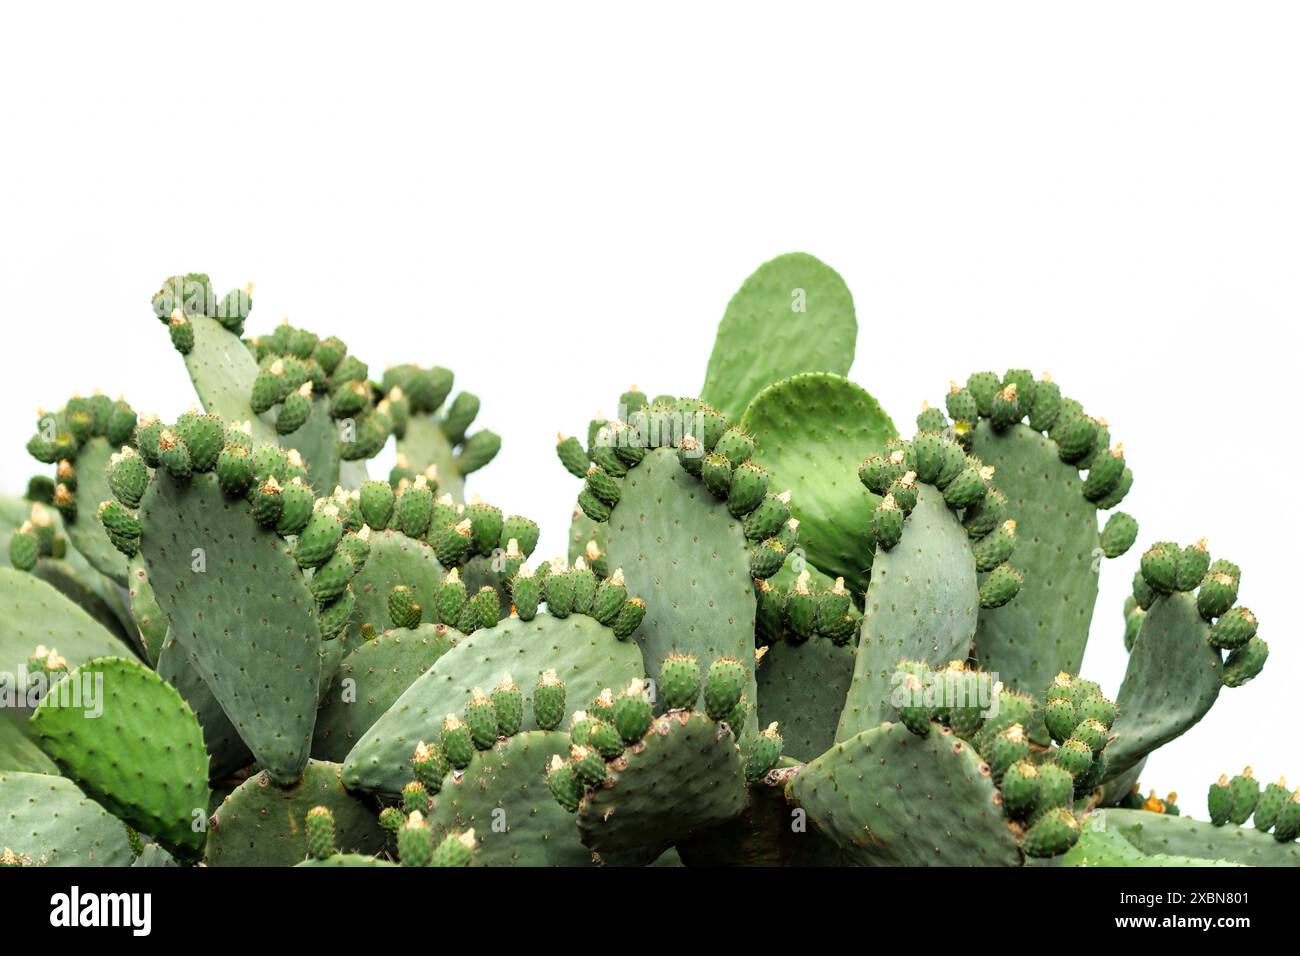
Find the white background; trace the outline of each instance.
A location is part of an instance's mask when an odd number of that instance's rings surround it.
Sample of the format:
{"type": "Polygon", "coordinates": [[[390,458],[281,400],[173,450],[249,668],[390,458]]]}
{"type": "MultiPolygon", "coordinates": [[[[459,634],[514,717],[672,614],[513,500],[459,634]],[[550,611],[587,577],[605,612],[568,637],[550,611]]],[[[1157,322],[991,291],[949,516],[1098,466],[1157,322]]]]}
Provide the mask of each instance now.
{"type": "MultiPolygon", "coordinates": [[[[1212,551],[1244,566],[1242,601],[1256,611],[1274,654],[1260,680],[1224,695],[1204,723],[1153,758],[1143,780],[1202,816],[1207,784],[1251,761],[1262,778],[1300,774],[1296,727],[1295,547],[1294,330],[1300,296],[1300,152],[1296,7],[1283,4],[944,4],[831,7],[801,4],[656,4],[642,16],[612,3],[459,5],[443,14],[387,5],[270,9],[270,5],[9,7],[0,26],[0,282],[5,323],[0,488],[17,493],[37,466],[22,452],[38,404],[56,408],[72,390],[124,393],[138,409],[174,417],[193,400],[183,367],[147,302],[165,275],[207,270],[220,290],[255,281],[254,335],[282,317],[343,338],[376,369],[401,360],[448,365],[483,401],[481,422],[504,435],[503,452],[470,489],[544,523],[542,555],[560,551],[577,486],[553,458],[555,431],[576,432],[633,381],[649,392],[697,392],[718,318],[734,289],[758,263],[786,250],[808,250],[839,270],[855,294],[861,331],[853,377],[879,398],[905,433],[919,405],[974,369],[1044,368],[1112,426],[1138,478],[1124,506],[1142,521],[1141,540],[1209,538],[1212,551]]],[[[1107,567],[1085,670],[1114,694],[1124,671],[1120,607],[1141,548],[1107,567]]]]}

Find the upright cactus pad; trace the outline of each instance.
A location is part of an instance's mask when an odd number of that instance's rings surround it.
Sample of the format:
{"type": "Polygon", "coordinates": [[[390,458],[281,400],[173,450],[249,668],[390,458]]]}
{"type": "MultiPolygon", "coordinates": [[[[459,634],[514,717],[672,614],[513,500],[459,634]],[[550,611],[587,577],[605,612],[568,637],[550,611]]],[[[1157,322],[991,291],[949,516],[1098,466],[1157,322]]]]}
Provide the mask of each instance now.
{"type": "Polygon", "coordinates": [[[809,563],[830,577],[842,576],[855,592],[865,591],[870,570],[864,561],[861,529],[867,527],[879,496],[864,494],[854,472],[865,457],[880,454],[887,443],[899,436],[892,422],[873,397],[844,377],[826,372],[799,374],[772,384],[757,394],[744,413],[740,426],[756,438],[755,461],[770,471],[774,490],[791,490],[791,514],[800,521],[800,544],[809,563]]]}
{"type": "Polygon", "coordinates": [[[729,303],[720,324],[700,397],[732,418],[739,418],[749,403],[765,386],[798,373],[822,371],[846,375],[853,361],[858,329],[852,296],[838,273],[809,254],[791,253],[768,261],[749,277],[729,303]]]}

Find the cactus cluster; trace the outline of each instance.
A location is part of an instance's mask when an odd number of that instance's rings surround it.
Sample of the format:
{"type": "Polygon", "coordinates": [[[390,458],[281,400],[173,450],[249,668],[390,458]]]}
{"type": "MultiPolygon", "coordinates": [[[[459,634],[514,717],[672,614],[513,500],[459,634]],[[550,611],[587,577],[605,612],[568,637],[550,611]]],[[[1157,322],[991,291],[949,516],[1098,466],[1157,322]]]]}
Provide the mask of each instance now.
{"type": "Polygon", "coordinates": [[[1269,655],[1253,613],[1237,603],[1242,571],[1198,543],[1157,542],[1142,552],[1124,612],[1128,673],[1112,695],[1079,673],[1097,599],[1100,558],[1121,559],[1139,539],[1138,521],[1117,509],[1135,479],[1108,425],[1043,374],[976,372],[921,411],[907,440],[872,395],[849,378],[858,332],[852,297],[835,271],[798,253],[763,264],[728,304],[698,397],[627,391],[579,437],[559,437],[556,456],[578,482],[565,555],[535,561],[539,525],[465,493],[465,479],[498,453],[498,435],[472,428],[481,404],[443,368],[398,363],[378,376],[339,339],[283,323],[248,337],[252,287],[218,297],[203,274],[168,278],[150,304],[188,369],[200,404],[176,416],[138,415],[124,399],[73,396],[55,413],[40,411],[27,451],[49,469],[0,509],[0,659],[7,716],[0,724],[0,865],[519,866],[740,865],[1191,865],[1300,863],[1300,796],[1281,782],[1261,786],[1249,768],[1210,786],[1208,823],[1137,786],[1148,755],[1203,720],[1221,693],[1258,677],[1269,655]],[[373,478],[366,463],[393,442],[397,465],[373,478]]]}

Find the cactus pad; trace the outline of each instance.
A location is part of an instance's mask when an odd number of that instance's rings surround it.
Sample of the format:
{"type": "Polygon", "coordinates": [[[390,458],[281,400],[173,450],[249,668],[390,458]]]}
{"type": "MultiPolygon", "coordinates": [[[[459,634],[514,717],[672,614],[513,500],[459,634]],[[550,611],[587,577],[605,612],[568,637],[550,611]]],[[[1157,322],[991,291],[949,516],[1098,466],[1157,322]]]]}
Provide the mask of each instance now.
{"type": "Polygon", "coordinates": [[[771,260],[759,267],[733,296],[720,323],[700,397],[730,417],[738,419],[754,396],[772,382],[803,372],[823,371],[846,375],[853,362],[858,329],[852,296],[839,274],[817,259],[804,253],[790,253],[771,260]]]}
{"type": "Polygon", "coordinates": [[[206,809],[210,794],[207,781],[209,762],[198,720],[179,694],[156,674],[137,662],[119,658],[100,658],[77,667],[62,680],[72,687],[93,687],[96,698],[93,711],[84,695],[79,706],[63,706],[65,694],[50,692],[31,717],[31,728],[41,747],[89,794],[134,828],[153,836],[170,849],[191,854],[202,848],[203,834],[190,826],[206,809]]]}
{"type": "Polygon", "coordinates": [[[339,764],[312,760],[306,766],[301,780],[286,788],[279,787],[265,770],[247,779],[222,802],[211,818],[205,856],[206,863],[213,866],[292,866],[307,857],[306,813],[315,806],[326,806],[334,815],[337,846],[342,853],[375,853],[385,844],[385,835],[371,809],[347,792],[342,785],[339,764]]]}
{"type": "Polygon", "coordinates": [[[777,721],[784,741],[784,754],[803,761],[811,760],[827,750],[834,742],[840,716],[853,676],[856,651],[852,644],[838,645],[823,637],[814,637],[803,644],[794,644],[782,640],[768,648],[757,670],[758,722],[764,726],[777,721]]]}
{"type": "Polygon", "coordinates": [[[680,841],[741,815],[747,803],[739,750],[731,731],[696,712],[674,711],[656,719],[647,735],[608,765],[605,785],[587,793],[578,810],[578,829],[583,843],[598,853],[615,853],[647,848],[667,848],[680,841]]]}
{"type": "Polygon", "coordinates": [[[84,795],[72,781],[62,777],[38,773],[0,772],[0,847],[9,847],[43,866],[129,866],[132,858],[126,827],[98,804],[84,795]]]}
{"type": "Polygon", "coordinates": [[[856,476],[856,469],[866,456],[880,453],[887,442],[898,437],[897,429],[873,397],[860,387],[839,375],[820,372],[796,375],[769,386],[757,394],[745,412],[740,425],[756,439],[755,461],[770,470],[773,491],[792,491],[791,514],[800,520],[800,543],[810,564],[831,577],[843,577],[853,591],[864,592],[869,576],[863,551],[870,547],[861,535],[879,498],[864,491],[856,476]]]}
{"type": "Polygon", "coordinates": [[[1221,860],[1254,866],[1300,866],[1300,842],[1279,842],[1270,835],[1249,827],[1229,826],[1217,827],[1207,822],[1140,810],[1110,809],[1103,812],[1107,831],[1114,830],[1144,853],[1221,860]]]}
{"type": "Polygon", "coordinates": [[[1000,809],[1000,798],[987,767],[982,765],[974,749],[947,730],[918,738],[900,724],[885,724],[842,741],[798,772],[789,785],[789,793],[821,830],[857,862],[870,865],[955,866],[1019,865],[1021,856],[1016,837],[1000,809]]]}
{"type": "Polygon", "coordinates": [[[133,657],[131,649],[113,636],[83,610],[49,584],[29,574],[10,568],[0,568],[0,669],[15,675],[24,667],[38,645],[55,650],[73,667],[97,657],[133,657]]]}

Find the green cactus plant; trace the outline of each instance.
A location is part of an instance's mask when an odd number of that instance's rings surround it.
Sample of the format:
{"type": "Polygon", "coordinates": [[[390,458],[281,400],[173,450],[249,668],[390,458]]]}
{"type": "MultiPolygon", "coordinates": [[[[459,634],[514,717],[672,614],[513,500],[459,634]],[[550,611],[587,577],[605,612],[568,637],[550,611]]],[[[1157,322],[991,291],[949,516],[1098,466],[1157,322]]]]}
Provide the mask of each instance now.
{"type": "Polygon", "coordinates": [[[1104,561],[1126,554],[1140,533],[1134,518],[1115,511],[1134,479],[1108,429],[1043,375],[978,372],[918,416],[915,436],[903,442],[882,406],[850,376],[858,331],[852,298],[838,274],[811,256],[793,253],[762,265],[727,305],[699,399],[629,390],[556,453],[579,482],[565,555],[537,562],[538,524],[464,493],[464,478],[493,459],[501,439],[473,426],[481,404],[444,369],[394,364],[376,380],[342,341],[288,325],[245,338],[252,289],[216,297],[206,275],[173,276],[153,298],[154,313],[183,357],[201,405],[168,422],[97,394],[41,414],[27,451],[52,470],[0,504],[0,668],[7,721],[0,725],[0,865],[186,866],[1000,865],[1129,866],[1294,865],[1300,862],[1300,797],[1283,782],[1262,784],[1249,768],[1210,785],[1208,823],[1137,785],[1148,756],[1204,719],[1224,687],[1238,688],[1260,675],[1269,654],[1254,613],[1237,603],[1242,572],[1198,544],[1157,543],[1143,553],[1124,611],[1128,672],[1113,699],[1079,673],[1104,561]],[[399,455],[389,475],[371,478],[365,465],[393,438],[399,455]]]}

